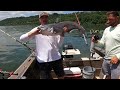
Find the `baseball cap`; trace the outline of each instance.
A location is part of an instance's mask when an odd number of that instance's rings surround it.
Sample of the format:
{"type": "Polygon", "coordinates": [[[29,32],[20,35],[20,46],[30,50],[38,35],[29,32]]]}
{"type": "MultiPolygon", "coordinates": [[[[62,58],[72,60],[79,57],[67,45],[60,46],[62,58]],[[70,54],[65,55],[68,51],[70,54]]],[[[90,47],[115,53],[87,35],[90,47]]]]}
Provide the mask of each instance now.
{"type": "Polygon", "coordinates": [[[48,16],[50,15],[46,12],[43,12],[39,14],[39,18],[41,18],[43,16],[48,16]]]}

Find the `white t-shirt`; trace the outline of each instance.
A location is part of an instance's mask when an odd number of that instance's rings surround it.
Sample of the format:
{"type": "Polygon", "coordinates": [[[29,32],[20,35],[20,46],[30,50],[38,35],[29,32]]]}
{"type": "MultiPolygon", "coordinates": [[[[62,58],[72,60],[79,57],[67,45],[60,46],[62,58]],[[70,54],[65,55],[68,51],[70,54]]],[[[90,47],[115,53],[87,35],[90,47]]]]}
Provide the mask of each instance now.
{"type": "MultiPolygon", "coordinates": [[[[63,42],[64,39],[65,38],[59,35],[54,36],[50,36],[39,34],[35,36],[34,35],[35,41],[36,39],[36,53],[37,59],[39,63],[47,62],[56,61],[54,60],[59,60],[61,58],[61,54],[59,53],[59,49],[63,42]]],[[[28,35],[28,33],[21,35],[20,40],[22,41],[26,41],[32,39],[30,38],[34,38],[33,37],[29,38],[28,35]]],[[[37,27],[36,27],[29,32],[32,32],[34,31],[37,30],[37,27]]],[[[44,28],[48,27],[47,26],[47,25],[42,26],[44,25],[41,26],[44,28]]]]}
{"type": "Polygon", "coordinates": [[[105,47],[105,55],[106,53],[105,58],[110,58],[115,55],[116,55],[119,60],[120,60],[120,24],[117,25],[117,26],[113,28],[113,27],[110,26],[105,29],[103,33],[103,35],[101,39],[101,41],[100,39],[96,45],[104,45],[105,47]]]}

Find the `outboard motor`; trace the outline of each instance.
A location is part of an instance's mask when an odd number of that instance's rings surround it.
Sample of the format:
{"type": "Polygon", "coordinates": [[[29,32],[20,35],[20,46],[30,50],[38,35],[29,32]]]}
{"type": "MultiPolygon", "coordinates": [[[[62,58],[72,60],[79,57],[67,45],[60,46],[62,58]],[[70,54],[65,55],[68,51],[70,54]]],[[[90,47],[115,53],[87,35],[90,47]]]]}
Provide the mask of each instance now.
{"type": "MultiPolygon", "coordinates": [[[[72,44],[65,44],[63,47],[63,52],[65,52],[65,50],[72,49],[74,49],[72,44]]],[[[73,58],[73,55],[64,55],[64,58],[73,58]]]]}
{"type": "Polygon", "coordinates": [[[63,47],[63,49],[64,51],[68,49],[73,49],[73,48],[72,44],[65,44],[63,47]]]}

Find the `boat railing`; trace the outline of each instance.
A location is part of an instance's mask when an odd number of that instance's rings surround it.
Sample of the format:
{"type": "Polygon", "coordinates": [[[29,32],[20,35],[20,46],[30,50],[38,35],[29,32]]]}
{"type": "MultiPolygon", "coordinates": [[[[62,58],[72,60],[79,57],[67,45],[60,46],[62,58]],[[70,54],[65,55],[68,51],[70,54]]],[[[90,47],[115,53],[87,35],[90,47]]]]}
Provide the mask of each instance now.
{"type": "Polygon", "coordinates": [[[35,52],[33,52],[20,66],[18,68],[8,79],[21,79],[25,73],[31,65],[35,59],[35,52]]]}
{"type": "MultiPolygon", "coordinates": [[[[31,72],[31,66],[32,68],[36,65],[32,64],[35,62],[35,52],[33,52],[19,67],[8,79],[24,79],[28,76],[29,79],[29,75],[31,79],[32,78],[34,77],[30,76],[33,75],[31,73],[34,73],[35,74],[35,71],[33,71],[31,72]]],[[[74,60],[71,58],[65,58],[64,62],[63,60],[63,65],[68,67],[72,67],[79,66],[81,69],[85,66],[90,66],[90,60],[89,59],[91,58],[83,57],[82,58],[81,57],[79,61],[79,59],[74,59],[74,60]]],[[[92,66],[96,68],[96,76],[99,76],[101,69],[101,67],[103,59],[102,58],[96,59],[92,58],[94,59],[91,59],[92,66]]],[[[101,55],[103,58],[104,54],[104,50],[99,49],[101,48],[95,47],[95,51],[97,51],[97,53],[101,55]]],[[[37,77],[38,78],[36,75],[34,75],[35,79],[37,77]]],[[[38,70],[37,73],[38,75],[38,70]]],[[[33,70],[35,70],[34,68],[33,70]]]]}

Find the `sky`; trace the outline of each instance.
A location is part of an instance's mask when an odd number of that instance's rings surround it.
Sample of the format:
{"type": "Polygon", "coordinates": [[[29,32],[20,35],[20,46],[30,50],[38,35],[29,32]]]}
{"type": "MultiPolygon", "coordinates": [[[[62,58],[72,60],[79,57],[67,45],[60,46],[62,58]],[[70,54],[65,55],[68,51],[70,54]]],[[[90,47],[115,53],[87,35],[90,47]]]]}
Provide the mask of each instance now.
{"type": "MultiPolygon", "coordinates": [[[[2,20],[8,18],[19,17],[23,16],[24,17],[32,16],[40,14],[42,11],[0,11],[0,20],[2,20]]],[[[70,13],[77,12],[79,11],[45,11],[49,13],[49,14],[56,13],[60,13],[65,14],[70,13]]]]}

